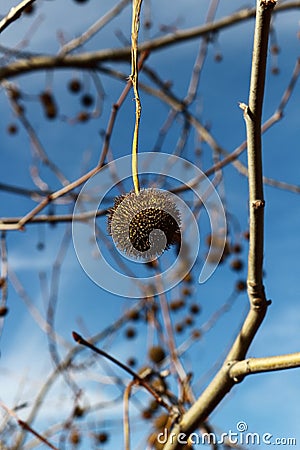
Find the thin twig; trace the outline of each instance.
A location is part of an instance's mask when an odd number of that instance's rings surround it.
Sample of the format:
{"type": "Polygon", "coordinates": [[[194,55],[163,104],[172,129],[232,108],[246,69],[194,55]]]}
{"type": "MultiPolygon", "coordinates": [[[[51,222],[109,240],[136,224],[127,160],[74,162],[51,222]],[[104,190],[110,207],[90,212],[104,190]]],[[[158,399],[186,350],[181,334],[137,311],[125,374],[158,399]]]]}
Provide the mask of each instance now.
{"type": "MultiPolygon", "coordinates": [[[[200,79],[201,72],[206,58],[210,37],[209,33],[208,35],[203,36],[195,63],[193,69],[187,94],[184,100],[185,104],[190,105],[195,99],[200,79]]],[[[219,4],[219,0],[211,0],[208,10],[205,22],[207,24],[212,23],[213,21],[219,4]]]]}
{"type": "MultiPolygon", "coordinates": [[[[41,162],[51,170],[61,183],[64,186],[68,186],[69,182],[62,172],[53,161],[49,158],[32,125],[23,112],[19,113],[19,106],[17,101],[10,95],[10,91],[12,88],[8,83],[4,83],[5,87],[8,92],[9,99],[12,105],[12,107],[18,117],[18,118],[28,134],[29,137],[36,155],[41,162]]],[[[48,186],[43,181],[43,185],[45,185],[41,191],[48,189],[48,186]]]]}
{"type": "MultiPolygon", "coordinates": [[[[232,162],[238,171],[248,177],[248,169],[237,159],[240,155],[247,147],[247,141],[245,141],[231,153],[229,153],[215,142],[208,132],[192,114],[188,113],[186,117],[201,135],[203,139],[208,138],[214,150],[218,151],[226,157],[218,162],[204,172],[205,176],[209,176],[232,162]]],[[[289,100],[300,74],[300,58],[296,62],[290,81],[282,96],[279,106],[274,113],[262,126],[261,131],[264,133],[283,117],[284,110],[289,100]]],[[[112,111],[107,129],[103,148],[99,162],[100,167],[103,163],[109,147],[109,143],[117,113],[130,90],[131,82],[129,81],[125,87],[117,103],[113,105],[112,111]]],[[[94,212],[86,212],[77,216],[67,215],[43,215],[37,216],[33,215],[26,223],[54,222],[65,222],[73,220],[87,220],[94,216],[94,212]]],[[[47,192],[46,193],[16,187],[1,183],[0,188],[1,189],[38,199],[39,196],[44,196],[44,205],[42,209],[49,203],[49,197],[55,193],[47,192]]],[[[300,193],[300,186],[277,180],[264,176],[263,183],[274,187],[296,193],[300,193]]],[[[152,89],[151,93],[174,107],[174,113],[182,108],[182,103],[173,94],[169,94],[165,91],[162,99],[160,92],[152,89]]],[[[20,222],[25,218],[21,217],[12,217],[0,219],[0,230],[20,229],[20,222]]],[[[201,182],[202,175],[189,183],[179,187],[172,189],[172,192],[179,193],[191,188],[201,182]]],[[[161,85],[160,80],[152,75],[154,73],[145,67],[145,72],[152,76],[153,81],[161,85]]],[[[149,54],[143,53],[139,61],[139,71],[148,55],[149,54]]],[[[96,217],[107,214],[106,210],[96,212],[96,217]]],[[[148,87],[144,84],[140,84],[142,88],[147,91],[148,87]]],[[[67,195],[67,191],[61,195],[67,195]]],[[[125,79],[125,75],[121,78],[125,79]]]]}
{"type": "MultiPolygon", "coordinates": [[[[56,338],[57,336],[55,332],[55,318],[58,299],[60,275],[62,265],[66,257],[71,238],[71,228],[69,223],[66,227],[56,258],[53,264],[51,278],[49,297],[46,317],[48,328],[52,331],[47,333],[48,345],[50,355],[56,367],[60,366],[61,359],[57,347],[58,341],[56,338]]],[[[63,371],[62,374],[67,384],[77,397],[80,390],[70,375],[69,371],[63,371]]]]}
{"type": "Polygon", "coordinates": [[[124,431],[124,446],[125,450],[130,450],[130,431],[129,410],[129,402],[131,394],[132,388],[136,383],[136,381],[132,380],[125,389],[123,398],[124,400],[124,423],[123,427],[124,431]]]}
{"type": "MultiPolygon", "coordinates": [[[[227,165],[231,163],[241,175],[248,177],[248,168],[237,158],[247,149],[247,141],[242,142],[235,150],[230,153],[223,147],[218,144],[210,132],[202,125],[197,117],[185,108],[183,102],[172,93],[170,89],[166,89],[163,83],[157,75],[148,66],[144,66],[144,71],[160,88],[159,90],[140,82],[140,88],[149,94],[158,98],[162,101],[171,106],[174,113],[182,113],[187,121],[193,126],[203,140],[208,143],[214,151],[225,157],[204,172],[205,176],[209,176],[227,165]]],[[[278,108],[272,116],[262,126],[262,134],[266,131],[283,117],[283,108],[286,106],[299,75],[299,61],[297,60],[291,79],[283,95],[278,108]]],[[[264,184],[283,189],[296,193],[300,193],[300,186],[272,179],[264,176],[263,179],[264,184]]],[[[201,175],[188,183],[173,189],[172,192],[176,193],[180,193],[201,182],[203,176],[201,175]]],[[[101,71],[123,80],[126,80],[126,75],[112,69],[102,67],[101,71]]]]}
{"type": "Polygon", "coordinates": [[[0,21],[0,33],[5,30],[8,26],[19,18],[24,10],[29,6],[34,3],[35,0],[23,0],[16,6],[11,8],[7,15],[0,21]]]}
{"type": "Polygon", "coordinates": [[[28,431],[35,436],[44,444],[48,447],[54,450],[59,450],[58,448],[48,441],[45,437],[40,434],[35,430],[26,422],[22,420],[17,416],[16,412],[7,407],[0,399],[0,405],[9,415],[10,416],[14,418],[17,422],[24,430],[28,431]]]}
{"type": "Polygon", "coordinates": [[[83,33],[77,38],[75,38],[63,45],[59,52],[59,56],[64,56],[67,54],[80,47],[89,40],[97,33],[108,23],[118,15],[122,12],[122,11],[127,5],[132,0],[122,0],[99,19],[83,33]]]}
{"type": "MultiPolygon", "coordinates": [[[[50,374],[47,378],[37,394],[29,415],[27,418],[27,424],[31,424],[36,417],[42,406],[46,396],[55,382],[62,372],[69,369],[75,357],[82,352],[84,348],[76,345],[69,350],[64,358],[60,363],[50,374]]],[[[128,320],[128,315],[126,314],[117,319],[114,323],[110,324],[103,330],[92,337],[90,341],[91,342],[95,343],[100,341],[111,335],[122,327],[128,320]]],[[[24,429],[17,437],[15,444],[15,449],[24,448],[22,447],[25,437],[24,429]]],[[[132,311],[138,311],[145,305],[143,300],[139,305],[139,307],[134,307],[128,310],[128,314],[132,311]]]]}
{"type": "Polygon", "coordinates": [[[33,300],[29,296],[23,285],[10,265],[8,267],[8,278],[14,290],[24,303],[29,312],[37,324],[43,332],[50,336],[58,342],[65,348],[68,349],[70,348],[70,344],[53,330],[48,322],[44,318],[37,307],[35,305],[33,300]]]}
{"type": "Polygon", "coordinates": [[[8,263],[7,246],[6,233],[2,231],[0,240],[1,242],[0,246],[1,260],[1,274],[0,278],[1,282],[0,286],[1,292],[1,306],[5,306],[7,301],[8,288],[7,284],[8,272],[8,263]]]}
{"type": "MultiPolygon", "coordinates": [[[[184,381],[187,377],[186,373],[182,364],[180,360],[180,357],[177,351],[176,346],[175,338],[170,315],[169,306],[167,302],[166,294],[163,292],[159,297],[160,305],[167,337],[167,342],[169,347],[170,353],[170,361],[178,375],[179,381],[180,386],[182,391],[181,394],[181,398],[183,398],[183,394],[184,388],[183,389],[184,381]]],[[[185,390],[187,391],[190,403],[194,400],[193,394],[191,389],[187,386],[185,390]]]]}
{"type": "MultiPolygon", "coordinates": [[[[0,68],[0,80],[7,78],[11,78],[24,73],[52,68],[58,69],[68,67],[85,69],[90,70],[99,68],[100,63],[111,61],[129,61],[131,51],[131,47],[107,49],[92,52],[88,52],[77,55],[66,55],[65,57],[44,55],[32,56],[31,58],[18,60],[0,68]]],[[[139,44],[139,51],[154,51],[162,49],[166,47],[197,38],[201,36],[219,31],[233,25],[252,18],[255,16],[255,9],[244,9],[212,23],[189,29],[180,31],[139,44]]],[[[277,12],[300,8],[300,0],[280,4],[276,9],[277,12]]]]}
{"type": "MultiPolygon", "coordinates": [[[[117,112],[127,96],[131,86],[131,82],[129,79],[117,103],[113,107],[105,137],[98,165],[74,181],[56,191],[51,193],[46,197],[37,205],[17,222],[13,221],[9,223],[4,223],[0,221],[0,230],[23,230],[25,225],[29,222],[50,203],[67,194],[84,183],[99,172],[103,166],[109,149],[109,145],[112,132],[116,117],[117,112]]],[[[143,52],[138,63],[138,70],[141,70],[144,62],[150,53],[147,52],[143,52]]]]}
{"type": "Polygon", "coordinates": [[[159,404],[165,408],[171,413],[173,410],[161,397],[149,384],[146,380],[134,371],[131,368],[104,351],[104,350],[100,349],[84,339],[84,338],[77,333],[76,332],[72,332],[73,337],[76,342],[90,349],[100,355],[103,356],[125,371],[132,376],[136,383],[142,385],[155,399],[159,404]]]}

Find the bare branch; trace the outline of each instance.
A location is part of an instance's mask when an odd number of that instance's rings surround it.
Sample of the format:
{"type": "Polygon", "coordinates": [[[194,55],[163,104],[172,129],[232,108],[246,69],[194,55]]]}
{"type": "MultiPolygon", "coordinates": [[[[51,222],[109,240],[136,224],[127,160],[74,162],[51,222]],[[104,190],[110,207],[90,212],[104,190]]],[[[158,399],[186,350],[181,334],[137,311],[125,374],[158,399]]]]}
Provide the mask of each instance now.
{"type": "MultiPolygon", "coordinates": [[[[249,100],[249,107],[245,106],[248,121],[247,126],[249,173],[250,211],[250,239],[248,277],[248,292],[251,308],[242,327],[241,331],[227,357],[224,364],[213,380],[187,412],[183,416],[179,424],[175,425],[173,432],[175,436],[181,433],[188,435],[205,420],[234,385],[234,381],[229,375],[231,367],[235,361],[244,358],[249,347],[265,315],[268,303],[265,297],[262,279],[263,224],[263,190],[261,152],[261,115],[263,99],[268,40],[271,15],[271,9],[264,6],[261,1],[257,0],[257,6],[251,78],[249,100]]],[[[182,444],[175,439],[166,443],[163,450],[176,450],[182,448],[182,444]]],[[[274,7],[274,1],[268,3],[274,7]]]]}
{"type": "Polygon", "coordinates": [[[272,9],[275,5],[274,1],[263,2],[257,1],[257,10],[256,21],[249,99],[249,105],[240,104],[243,110],[246,123],[247,138],[249,192],[249,218],[250,234],[248,260],[248,276],[247,280],[249,301],[251,308],[239,335],[236,340],[228,356],[228,360],[238,360],[243,359],[265,315],[269,303],[266,299],[263,283],[263,259],[264,237],[264,208],[265,204],[263,190],[262,152],[261,135],[261,122],[264,91],[269,30],[272,9]]]}
{"type": "Polygon", "coordinates": [[[166,403],[156,391],[157,390],[153,389],[145,379],[135,372],[129,367],[106,352],[96,347],[92,344],[86,340],[76,332],[72,332],[73,337],[76,342],[90,349],[100,355],[108,359],[119,367],[121,368],[131,375],[135,381],[136,384],[139,384],[145,388],[155,399],[159,404],[165,408],[172,414],[173,409],[166,403]]]}
{"type": "Polygon", "coordinates": [[[24,0],[21,2],[16,6],[11,8],[9,12],[0,22],[0,33],[6,29],[9,25],[15,21],[20,17],[22,12],[29,6],[34,3],[35,0],[24,0]]]}
{"type": "MultiPolygon", "coordinates": [[[[19,60],[0,68],[0,80],[7,78],[12,78],[21,74],[41,70],[54,68],[58,69],[68,67],[85,69],[89,70],[98,68],[101,63],[109,61],[130,61],[131,47],[129,46],[124,48],[111,48],[92,52],[82,53],[78,55],[67,55],[62,58],[59,54],[55,56],[41,55],[19,60]]],[[[140,44],[139,47],[140,52],[145,51],[154,51],[203,36],[216,32],[246,20],[252,19],[255,15],[255,9],[245,9],[221,19],[215,22],[184,30],[148,41],[140,44]]],[[[276,8],[276,12],[300,8],[300,0],[281,4],[276,8]]]]}
{"type": "Polygon", "coordinates": [[[77,49],[89,40],[101,29],[109,22],[114,18],[129,4],[131,0],[122,0],[116,5],[102,17],[98,20],[87,30],[79,37],[72,40],[64,45],[60,50],[59,55],[63,56],[71,52],[76,49],[77,49]]]}
{"type": "Polygon", "coordinates": [[[252,374],[264,372],[276,371],[283,370],[300,367],[300,352],[290,354],[259,358],[249,358],[245,360],[236,362],[232,365],[230,369],[229,374],[235,381],[240,381],[245,376],[252,374]]]}
{"type": "Polygon", "coordinates": [[[58,448],[51,443],[43,436],[35,430],[26,422],[18,418],[17,414],[12,410],[5,405],[2,401],[0,401],[0,405],[9,415],[15,419],[20,426],[20,427],[29,432],[39,439],[39,441],[46,445],[48,447],[54,450],[59,450],[58,448]]]}
{"type": "Polygon", "coordinates": [[[274,0],[273,1],[261,2],[257,12],[252,65],[249,100],[249,105],[243,108],[247,131],[248,165],[249,189],[250,229],[249,254],[248,261],[248,288],[249,298],[252,304],[257,307],[260,306],[265,307],[265,296],[262,278],[263,264],[264,216],[264,208],[265,204],[263,190],[262,148],[261,137],[261,124],[262,110],[264,95],[266,66],[271,9],[275,4],[274,0]]]}

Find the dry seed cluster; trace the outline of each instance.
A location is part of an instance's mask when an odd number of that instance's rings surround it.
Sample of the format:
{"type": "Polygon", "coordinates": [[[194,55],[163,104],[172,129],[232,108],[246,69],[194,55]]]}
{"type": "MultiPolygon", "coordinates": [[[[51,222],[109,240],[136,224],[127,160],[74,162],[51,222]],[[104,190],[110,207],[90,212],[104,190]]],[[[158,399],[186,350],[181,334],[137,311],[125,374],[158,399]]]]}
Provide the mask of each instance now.
{"type": "Polygon", "coordinates": [[[128,255],[138,258],[153,258],[158,256],[171,246],[180,242],[180,213],[170,193],[156,189],[150,188],[141,190],[138,196],[133,192],[116,197],[114,205],[110,210],[108,216],[108,230],[112,237],[118,249],[128,255]]]}

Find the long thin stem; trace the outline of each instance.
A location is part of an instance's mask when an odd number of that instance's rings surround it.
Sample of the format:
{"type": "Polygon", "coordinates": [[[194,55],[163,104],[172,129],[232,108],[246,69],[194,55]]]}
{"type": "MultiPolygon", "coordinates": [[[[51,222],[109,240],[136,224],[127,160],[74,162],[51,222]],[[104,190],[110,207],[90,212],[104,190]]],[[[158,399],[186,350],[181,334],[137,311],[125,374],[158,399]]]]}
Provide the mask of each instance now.
{"type": "Polygon", "coordinates": [[[141,112],[141,104],[139,96],[138,83],[138,42],[139,20],[142,0],[133,0],[132,25],[131,38],[132,42],[131,51],[131,73],[130,77],[134,91],[135,99],[136,110],[135,115],[135,123],[133,139],[132,144],[132,175],[134,187],[136,195],[140,194],[139,193],[138,164],[137,158],[138,150],[139,127],[141,112]]]}

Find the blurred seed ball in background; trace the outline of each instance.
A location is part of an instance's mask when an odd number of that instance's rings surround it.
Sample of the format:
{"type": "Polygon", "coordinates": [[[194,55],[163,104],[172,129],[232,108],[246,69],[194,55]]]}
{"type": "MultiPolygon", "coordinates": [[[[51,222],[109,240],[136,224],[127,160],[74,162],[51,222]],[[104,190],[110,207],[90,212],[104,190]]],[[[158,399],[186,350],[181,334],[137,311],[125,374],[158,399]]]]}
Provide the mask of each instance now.
{"type": "Polygon", "coordinates": [[[97,441],[100,443],[106,443],[109,439],[109,434],[106,432],[101,432],[97,434],[97,441]]]}
{"type": "Polygon", "coordinates": [[[148,355],[150,360],[155,363],[158,364],[162,362],[166,356],[166,354],[164,350],[161,346],[157,345],[158,346],[153,346],[149,348],[148,355]]]}
{"type": "Polygon", "coordinates": [[[57,107],[53,96],[50,92],[46,91],[40,94],[40,100],[44,110],[45,115],[48,119],[52,119],[56,118],[57,114],[57,107]]]}
{"type": "Polygon", "coordinates": [[[244,261],[239,258],[235,258],[237,259],[232,260],[230,264],[231,269],[235,271],[240,271],[242,270],[244,266],[244,261]]]}
{"type": "Polygon", "coordinates": [[[7,127],[7,130],[8,134],[13,135],[17,134],[18,130],[18,126],[14,123],[10,123],[7,127]]]}
{"type": "Polygon", "coordinates": [[[75,94],[81,91],[82,87],[81,81],[79,80],[80,79],[74,78],[70,80],[68,84],[68,88],[70,92],[75,94]]]}
{"type": "Polygon", "coordinates": [[[80,100],[82,105],[82,106],[87,107],[91,107],[94,103],[94,97],[90,94],[87,93],[83,95],[80,100]]]}
{"type": "Polygon", "coordinates": [[[180,213],[172,194],[166,191],[152,188],[140,190],[139,196],[134,191],[115,198],[114,206],[110,210],[108,216],[108,230],[116,246],[121,252],[130,257],[137,259],[150,260],[160,255],[171,246],[180,243],[180,223],[181,225],[180,213]]]}
{"type": "Polygon", "coordinates": [[[37,7],[33,4],[29,5],[27,5],[24,10],[24,12],[23,10],[24,14],[29,15],[33,14],[35,11],[35,7],[37,7]]]}
{"type": "Polygon", "coordinates": [[[7,315],[9,310],[6,306],[0,306],[0,317],[3,317],[7,315]]]}

